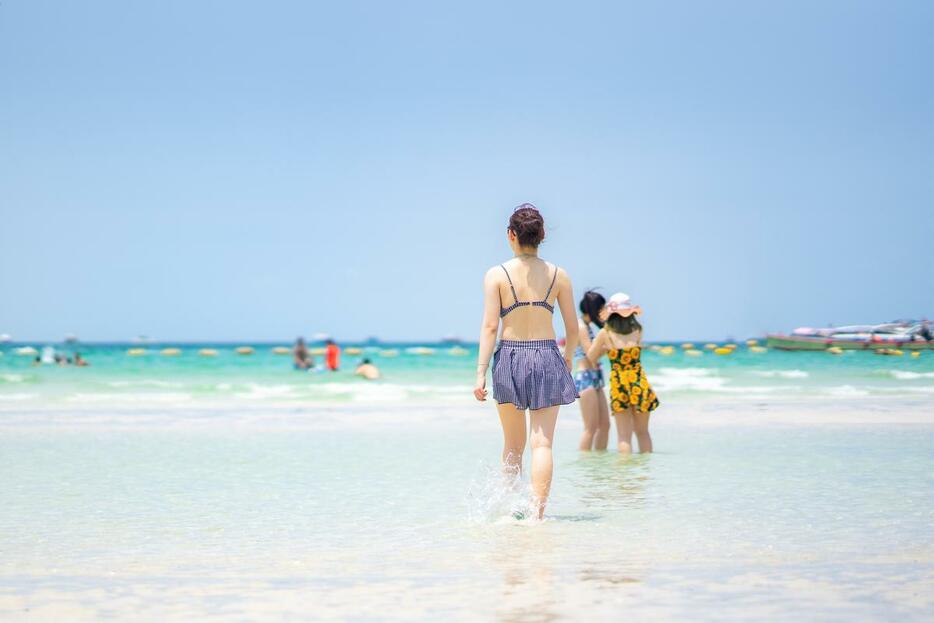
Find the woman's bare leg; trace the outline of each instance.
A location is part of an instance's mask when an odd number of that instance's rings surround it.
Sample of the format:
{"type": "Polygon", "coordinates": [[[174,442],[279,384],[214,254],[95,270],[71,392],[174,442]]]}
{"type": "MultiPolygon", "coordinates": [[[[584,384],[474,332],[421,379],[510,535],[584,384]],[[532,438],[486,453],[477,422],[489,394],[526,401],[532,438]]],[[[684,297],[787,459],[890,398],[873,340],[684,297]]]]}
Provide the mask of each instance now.
{"type": "Polygon", "coordinates": [[[590,451],[594,445],[595,437],[598,433],[599,415],[599,406],[597,402],[597,391],[593,388],[589,388],[580,392],[580,408],[584,426],[579,445],[579,450],[586,451],[590,451]]]}
{"type": "Polygon", "coordinates": [[[533,501],[538,511],[538,519],[542,518],[550,489],[553,471],[553,464],[552,447],[557,416],[559,410],[558,406],[530,411],[531,419],[531,425],[530,444],[532,449],[531,468],[531,484],[534,497],[533,501]]]}
{"type": "Polygon", "coordinates": [[[618,438],[618,450],[620,454],[631,454],[632,448],[631,444],[634,425],[632,411],[630,410],[619,412],[614,412],[616,422],[618,438]]]}
{"type": "Polygon", "coordinates": [[[504,446],[502,456],[503,471],[505,475],[516,477],[521,473],[522,459],[527,439],[525,411],[519,409],[511,403],[505,403],[497,405],[504,436],[504,446]]]}
{"type": "Polygon", "coordinates": [[[652,440],[648,429],[649,423],[650,413],[645,413],[632,409],[633,413],[634,427],[635,433],[638,441],[639,453],[651,453],[653,450],[652,440]]]}
{"type": "Polygon", "coordinates": [[[610,427],[609,408],[607,400],[603,388],[595,390],[597,399],[598,415],[597,433],[596,433],[593,446],[595,450],[607,450],[610,427]]]}

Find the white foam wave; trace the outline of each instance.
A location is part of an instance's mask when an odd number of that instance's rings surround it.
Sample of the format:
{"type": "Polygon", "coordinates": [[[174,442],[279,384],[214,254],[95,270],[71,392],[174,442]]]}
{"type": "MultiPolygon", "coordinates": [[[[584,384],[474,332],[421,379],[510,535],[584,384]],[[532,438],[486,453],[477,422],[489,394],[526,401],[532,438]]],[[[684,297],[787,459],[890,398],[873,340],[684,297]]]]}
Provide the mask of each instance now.
{"type": "Polygon", "coordinates": [[[6,382],[11,383],[21,383],[25,381],[25,375],[19,374],[8,373],[6,374],[0,374],[0,379],[6,382]]]}
{"type": "Polygon", "coordinates": [[[656,374],[649,374],[650,383],[657,389],[661,391],[693,390],[708,391],[714,391],[723,390],[727,380],[716,375],[716,370],[700,368],[672,368],[664,367],[656,374]]]}
{"type": "Polygon", "coordinates": [[[296,391],[297,387],[292,385],[265,385],[254,383],[248,383],[247,387],[249,391],[236,393],[236,398],[251,399],[286,398],[292,398],[296,397],[296,391]]]}
{"type": "Polygon", "coordinates": [[[805,378],[809,377],[809,373],[802,370],[795,369],[793,370],[775,370],[753,371],[754,375],[766,378],[781,378],[790,379],[805,378]]]}
{"type": "Polygon", "coordinates": [[[896,379],[901,380],[914,380],[926,378],[934,378],[934,372],[922,372],[922,373],[910,371],[896,370],[889,370],[889,374],[896,379]]]}
{"type": "Polygon", "coordinates": [[[144,406],[151,403],[176,403],[187,402],[191,400],[192,396],[186,393],[136,393],[130,394],[122,393],[118,394],[110,393],[77,393],[77,394],[67,397],[65,401],[77,403],[122,403],[128,401],[136,405],[144,406]]]}
{"type": "Polygon", "coordinates": [[[107,383],[108,386],[116,388],[143,386],[171,388],[179,388],[184,387],[184,383],[167,381],[152,379],[141,379],[139,380],[131,380],[111,381],[107,383]]]}
{"type": "Polygon", "coordinates": [[[857,388],[851,385],[844,385],[827,388],[825,392],[829,396],[845,398],[867,396],[871,393],[864,389],[857,388]]]}

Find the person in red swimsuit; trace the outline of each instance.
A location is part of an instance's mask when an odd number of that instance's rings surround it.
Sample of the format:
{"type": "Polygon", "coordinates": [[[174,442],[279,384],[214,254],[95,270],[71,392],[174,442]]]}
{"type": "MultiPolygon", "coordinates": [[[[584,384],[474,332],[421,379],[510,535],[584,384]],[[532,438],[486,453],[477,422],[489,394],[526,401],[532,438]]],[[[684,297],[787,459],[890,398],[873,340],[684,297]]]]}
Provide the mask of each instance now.
{"type": "Polygon", "coordinates": [[[333,340],[328,339],[326,345],[326,365],[329,370],[333,371],[337,371],[339,367],[340,349],[333,340]]]}

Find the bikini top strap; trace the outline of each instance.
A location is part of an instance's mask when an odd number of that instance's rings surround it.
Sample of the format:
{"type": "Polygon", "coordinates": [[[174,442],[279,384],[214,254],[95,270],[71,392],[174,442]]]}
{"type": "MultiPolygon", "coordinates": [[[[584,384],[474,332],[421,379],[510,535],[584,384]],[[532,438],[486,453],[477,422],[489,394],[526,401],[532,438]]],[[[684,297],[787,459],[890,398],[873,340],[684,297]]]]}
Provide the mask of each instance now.
{"type": "Polygon", "coordinates": [[[544,302],[547,302],[549,297],[551,293],[556,280],[558,269],[555,265],[555,270],[552,281],[543,299],[544,302]]]}
{"type": "Polygon", "coordinates": [[[505,266],[501,264],[501,267],[506,275],[510,286],[510,288],[514,298],[514,303],[518,303],[518,299],[517,294],[510,276],[505,266]]]}

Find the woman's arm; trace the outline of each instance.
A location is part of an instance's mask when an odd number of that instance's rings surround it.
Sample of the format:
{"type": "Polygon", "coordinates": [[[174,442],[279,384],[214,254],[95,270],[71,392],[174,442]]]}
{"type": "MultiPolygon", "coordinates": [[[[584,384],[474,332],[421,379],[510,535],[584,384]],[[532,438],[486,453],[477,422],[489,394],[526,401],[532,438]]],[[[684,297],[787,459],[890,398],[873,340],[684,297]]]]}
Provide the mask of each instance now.
{"type": "Polygon", "coordinates": [[[565,363],[569,371],[572,369],[572,359],[579,340],[579,328],[574,303],[573,288],[570,278],[563,269],[558,269],[558,276],[559,286],[557,300],[564,323],[566,340],[564,354],[565,363]]]}
{"type": "Polygon", "coordinates": [[[598,367],[599,361],[608,350],[606,343],[606,329],[601,329],[595,337],[590,347],[587,351],[587,358],[593,367],[598,367]]]}
{"type": "Polygon", "coordinates": [[[483,318],[480,331],[478,362],[474,395],[478,401],[486,400],[487,391],[485,387],[487,371],[494,347],[499,324],[500,301],[498,280],[495,272],[491,269],[486,274],[484,280],[484,295],[483,318]]]}

